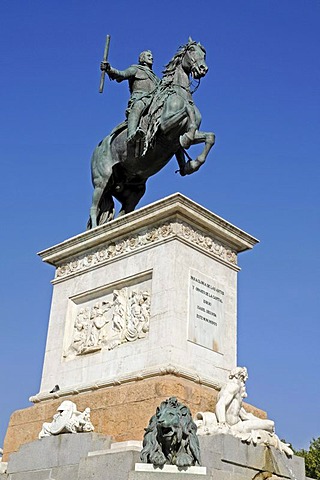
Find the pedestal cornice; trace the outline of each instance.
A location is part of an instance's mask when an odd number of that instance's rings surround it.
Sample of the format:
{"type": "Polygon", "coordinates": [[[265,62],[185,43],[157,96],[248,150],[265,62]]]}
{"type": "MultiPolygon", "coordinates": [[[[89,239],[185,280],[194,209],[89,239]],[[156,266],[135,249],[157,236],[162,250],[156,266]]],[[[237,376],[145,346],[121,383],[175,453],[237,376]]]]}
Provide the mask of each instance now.
{"type": "Polygon", "coordinates": [[[39,253],[42,260],[57,267],[56,274],[56,281],[70,275],[74,275],[81,271],[91,269],[116,257],[129,254],[134,251],[147,248],[155,243],[168,241],[175,238],[185,243],[190,243],[196,248],[238,270],[237,263],[237,253],[250,249],[259,241],[240,229],[179,193],[172,195],[94,229],[80,234],[39,253]]]}

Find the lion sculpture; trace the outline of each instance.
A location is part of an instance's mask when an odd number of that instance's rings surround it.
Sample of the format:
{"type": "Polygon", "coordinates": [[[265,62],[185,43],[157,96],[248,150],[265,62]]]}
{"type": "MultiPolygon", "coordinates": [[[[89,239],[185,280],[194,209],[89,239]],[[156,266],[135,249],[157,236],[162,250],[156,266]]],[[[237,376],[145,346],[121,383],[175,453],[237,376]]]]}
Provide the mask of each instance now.
{"type": "Polygon", "coordinates": [[[191,412],[188,407],[178,402],[177,398],[171,397],[161,403],[157,409],[156,414],[152,416],[146,429],[143,442],[143,447],[140,457],[141,461],[145,463],[150,463],[157,467],[161,467],[166,464],[176,465],[178,467],[186,467],[193,466],[200,463],[200,450],[198,437],[196,436],[197,427],[192,418],[191,412]]]}

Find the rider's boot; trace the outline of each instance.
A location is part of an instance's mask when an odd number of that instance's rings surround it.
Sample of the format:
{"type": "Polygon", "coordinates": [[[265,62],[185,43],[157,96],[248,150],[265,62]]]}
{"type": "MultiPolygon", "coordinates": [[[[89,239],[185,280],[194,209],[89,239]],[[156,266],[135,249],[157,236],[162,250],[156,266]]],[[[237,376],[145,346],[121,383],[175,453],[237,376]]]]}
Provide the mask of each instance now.
{"type": "Polygon", "coordinates": [[[136,111],[132,110],[129,115],[128,118],[127,142],[129,146],[135,146],[135,143],[142,138],[145,134],[145,132],[139,127],[140,117],[140,112],[136,107],[136,111]]]}
{"type": "Polygon", "coordinates": [[[139,126],[134,133],[129,136],[128,135],[127,142],[128,144],[133,145],[139,140],[143,138],[145,136],[145,132],[139,126]]]}
{"type": "Polygon", "coordinates": [[[136,131],[139,123],[139,117],[135,111],[131,111],[128,116],[127,123],[128,121],[127,134],[127,141],[131,140],[135,134],[136,131]]]}

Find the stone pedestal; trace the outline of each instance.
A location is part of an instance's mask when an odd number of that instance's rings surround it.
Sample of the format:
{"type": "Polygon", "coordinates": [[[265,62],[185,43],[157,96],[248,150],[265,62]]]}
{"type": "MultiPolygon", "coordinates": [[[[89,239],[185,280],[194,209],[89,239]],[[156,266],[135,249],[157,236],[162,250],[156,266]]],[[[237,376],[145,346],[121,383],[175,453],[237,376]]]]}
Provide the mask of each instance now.
{"type": "Polygon", "coordinates": [[[137,442],[111,443],[110,437],[89,433],[65,434],[54,437],[49,437],[37,440],[21,447],[18,452],[12,454],[8,464],[7,474],[0,474],[0,480],[103,480],[107,479],[118,480],[244,480],[272,478],[280,480],[305,480],[304,465],[303,458],[294,456],[291,460],[272,447],[246,445],[238,439],[228,435],[220,435],[201,437],[200,443],[202,466],[178,469],[176,466],[166,465],[161,469],[148,464],[140,464],[140,453],[141,447],[137,442]]]}
{"type": "Polygon", "coordinates": [[[154,376],[161,374],[171,367],[182,372],[184,377],[218,387],[226,378],[226,372],[236,366],[237,260],[237,254],[252,247],[257,241],[252,237],[186,198],[176,194],[108,224],[84,233],[40,253],[42,259],[56,267],[49,327],[40,393],[34,397],[34,401],[48,399],[48,393],[56,383],[60,386],[60,395],[68,394],[154,376]]]}
{"type": "Polygon", "coordinates": [[[256,239],[180,194],[175,194],[109,223],[78,235],[40,253],[41,259],[55,267],[51,310],[40,392],[30,398],[36,406],[13,414],[4,446],[5,454],[15,451],[20,444],[35,439],[43,421],[50,421],[59,403],[67,398],[77,403],[79,410],[89,406],[92,411],[91,419],[98,432],[113,435],[117,440],[142,439],[144,429],[158,404],[170,395],[175,395],[189,406],[193,412],[214,409],[216,393],[225,382],[229,371],[236,366],[237,304],[237,253],[250,249],[257,243],[256,239]],[[56,384],[60,388],[55,394],[48,393],[56,384]]]}

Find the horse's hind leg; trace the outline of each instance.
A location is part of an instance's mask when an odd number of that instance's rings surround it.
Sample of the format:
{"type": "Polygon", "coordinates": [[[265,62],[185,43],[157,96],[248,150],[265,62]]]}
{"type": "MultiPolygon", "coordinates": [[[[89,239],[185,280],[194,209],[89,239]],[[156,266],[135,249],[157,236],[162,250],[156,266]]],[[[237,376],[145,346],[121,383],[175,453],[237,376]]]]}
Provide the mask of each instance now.
{"type": "Polygon", "coordinates": [[[100,212],[97,219],[98,224],[101,225],[110,221],[113,220],[115,213],[115,208],[113,199],[111,194],[105,192],[102,197],[100,201],[99,208],[99,212],[100,212]]]}
{"type": "Polygon", "coordinates": [[[118,217],[122,216],[133,211],[144,194],[146,190],[146,187],[145,182],[144,184],[138,185],[133,188],[135,189],[130,189],[128,188],[124,190],[121,194],[121,200],[122,206],[120,211],[118,215],[118,217]]]}
{"type": "Polygon", "coordinates": [[[99,203],[103,192],[103,188],[97,185],[94,189],[91,208],[90,209],[90,214],[87,226],[87,229],[91,229],[96,227],[97,226],[98,206],[99,203]]]}
{"type": "Polygon", "coordinates": [[[114,203],[111,194],[105,192],[105,189],[99,186],[96,186],[93,193],[92,205],[91,206],[89,219],[87,225],[87,229],[91,229],[96,227],[113,219],[115,212],[114,203]]]}

